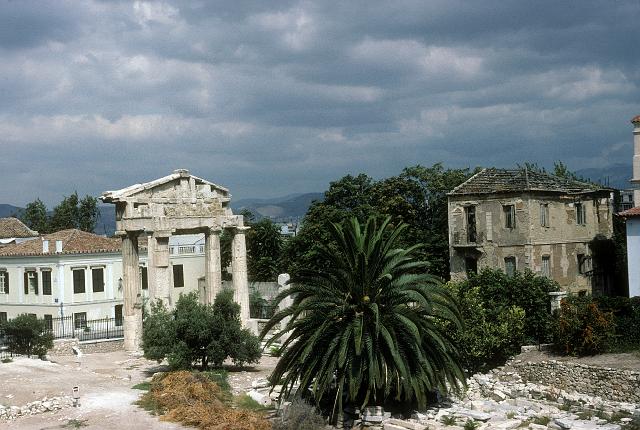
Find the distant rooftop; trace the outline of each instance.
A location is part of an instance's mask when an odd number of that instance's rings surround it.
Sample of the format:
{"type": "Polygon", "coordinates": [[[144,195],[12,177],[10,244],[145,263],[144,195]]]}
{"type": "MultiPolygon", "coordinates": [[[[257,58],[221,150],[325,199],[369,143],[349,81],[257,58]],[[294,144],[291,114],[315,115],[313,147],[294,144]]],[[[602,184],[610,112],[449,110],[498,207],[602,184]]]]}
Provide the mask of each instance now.
{"type": "Polygon", "coordinates": [[[6,218],[0,218],[0,239],[11,238],[23,238],[34,237],[38,236],[38,232],[34,231],[30,229],[23,223],[19,219],[11,217],[6,218]]]}
{"type": "Polygon", "coordinates": [[[627,218],[636,217],[640,217],[640,207],[635,207],[618,213],[618,215],[627,218]]]}
{"type": "Polygon", "coordinates": [[[608,190],[608,188],[585,182],[573,180],[545,173],[523,169],[507,169],[485,168],[450,192],[449,195],[471,195],[501,193],[510,193],[531,191],[548,192],[567,194],[580,194],[603,190],[608,190]]]}
{"type": "Polygon", "coordinates": [[[49,234],[43,235],[38,238],[0,248],[0,256],[26,256],[49,255],[56,255],[56,241],[62,241],[62,254],[80,254],[110,252],[121,252],[121,239],[108,238],[76,229],[68,229],[49,234]],[[49,253],[43,253],[43,240],[49,240],[49,253]]]}

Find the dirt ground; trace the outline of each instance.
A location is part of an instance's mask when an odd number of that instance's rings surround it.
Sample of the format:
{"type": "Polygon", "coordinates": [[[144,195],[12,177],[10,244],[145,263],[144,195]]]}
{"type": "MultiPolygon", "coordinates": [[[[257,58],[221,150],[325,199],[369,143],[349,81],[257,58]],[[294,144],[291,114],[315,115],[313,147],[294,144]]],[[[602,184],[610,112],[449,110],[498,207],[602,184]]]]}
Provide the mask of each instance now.
{"type": "MultiPolygon", "coordinates": [[[[53,357],[51,362],[19,357],[12,362],[0,364],[0,403],[7,406],[18,406],[47,397],[71,395],[73,385],[80,387],[80,403],[78,407],[67,408],[59,411],[23,417],[11,422],[0,422],[0,429],[20,429],[35,430],[73,428],[68,426],[71,420],[83,421],[86,429],[173,429],[184,428],[176,424],[164,422],[133,404],[143,392],[131,388],[136,384],[150,379],[154,372],[166,370],[155,362],[127,354],[123,351],[107,353],[84,354],[79,360],[75,357],[53,357]]],[[[266,377],[278,361],[274,357],[264,357],[255,367],[244,370],[229,368],[229,381],[235,394],[246,392],[251,388],[252,381],[266,377]]]]}

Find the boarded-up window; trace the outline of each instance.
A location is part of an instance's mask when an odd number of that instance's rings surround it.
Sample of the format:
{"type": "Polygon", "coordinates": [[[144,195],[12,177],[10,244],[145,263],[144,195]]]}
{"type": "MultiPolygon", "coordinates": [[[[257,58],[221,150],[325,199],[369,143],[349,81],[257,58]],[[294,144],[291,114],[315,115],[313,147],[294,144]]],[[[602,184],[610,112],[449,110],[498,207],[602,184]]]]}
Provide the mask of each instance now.
{"type": "Polygon", "coordinates": [[[92,288],[93,292],[104,292],[104,272],[103,268],[93,268],[92,271],[92,288]]]}
{"type": "Polygon", "coordinates": [[[477,274],[478,272],[478,262],[477,258],[471,257],[466,257],[465,260],[465,270],[467,274],[477,274]]]}
{"type": "Polygon", "coordinates": [[[542,256],[542,262],[541,275],[545,277],[550,278],[551,274],[550,260],[550,256],[546,255],[542,256]]]}
{"type": "Polygon", "coordinates": [[[73,284],[74,294],[85,293],[85,270],[83,269],[74,269],[73,272],[73,284]]]}
{"type": "Polygon", "coordinates": [[[53,319],[51,314],[44,314],[44,320],[46,329],[51,330],[53,329],[53,319]]]}
{"type": "Polygon", "coordinates": [[[505,222],[505,228],[512,229],[516,227],[515,205],[505,205],[504,207],[503,205],[503,210],[505,222]]]}
{"type": "Polygon", "coordinates": [[[541,203],[540,206],[540,225],[543,227],[548,227],[550,226],[549,217],[549,205],[545,203],[541,203]]]}
{"type": "Polygon", "coordinates": [[[42,273],[42,289],[43,295],[51,295],[51,271],[48,270],[40,272],[42,273]]]}
{"type": "Polygon", "coordinates": [[[0,312],[0,324],[6,323],[8,320],[7,312],[0,312]]]}
{"type": "Polygon", "coordinates": [[[508,257],[504,257],[505,266],[505,273],[509,276],[514,276],[516,271],[516,258],[512,256],[508,257]]]}
{"type": "Polygon", "coordinates": [[[123,324],[123,305],[115,305],[114,314],[115,312],[115,325],[118,326],[122,326],[123,324]]]}
{"type": "Polygon", "coordinates": [[[174,288],[180,288],[184,287],[184,282],[183,265],[179,265],[175,264],[177,265],[173,265],[173,272],[174,288]]]}
{"type": "Polygon", "coordinates": [[[576,217],[576,223],[579,225],[585,225],[586,223],[586,209],[583,203],[575,203],[576,217]]]}
{"type": "Polygon", "coordinates": [[[475,206],[466,206],[465,209],[465,214],[467,226],[467,242],[475,243],[477,239],[476,220],[476,210],[475,206]]]}

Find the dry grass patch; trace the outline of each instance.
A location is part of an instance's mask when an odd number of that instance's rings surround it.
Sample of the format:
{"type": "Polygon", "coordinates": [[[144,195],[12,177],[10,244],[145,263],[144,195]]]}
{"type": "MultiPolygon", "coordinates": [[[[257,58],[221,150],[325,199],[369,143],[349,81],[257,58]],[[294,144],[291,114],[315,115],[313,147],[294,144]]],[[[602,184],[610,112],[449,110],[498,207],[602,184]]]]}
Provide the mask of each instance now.
{"type": "Polygon", "coordinates": [[[233,409],[230,403],[232,398],[205,374],[197,372],[178,371],[169,373],[156,375],[151,382],[150,390],[141,399],[138,403],[144,408],[160,415],[162,420],[177,422],[205,430],[271,430],[271,425],[262,414],[250,411],[233,409]]]}

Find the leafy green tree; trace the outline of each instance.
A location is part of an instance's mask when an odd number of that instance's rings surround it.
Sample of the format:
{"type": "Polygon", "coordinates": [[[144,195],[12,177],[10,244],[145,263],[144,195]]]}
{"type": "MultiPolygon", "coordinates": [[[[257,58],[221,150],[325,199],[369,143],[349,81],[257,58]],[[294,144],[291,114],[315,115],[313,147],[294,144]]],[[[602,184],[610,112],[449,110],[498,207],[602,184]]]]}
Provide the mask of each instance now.
{"type": "Polygon", "coordinates": [[[42,234],[49,232],[49,221],[45,204],[38,198],[27,205],[22,216],[22,221],[31,229],[37,231],[42,234]]]}
{"type": "Polygon", "coordinates": [[[78,208],[78,222],[77,227],[81,230],[89,232],[93,232],[96,226],[97,222],[99,218],[99,212],[97,206],[97,198],[87,195],[79,201],[78,208]]]}
{"type": "Polygon", "coordinates": [[[12,353],[19,354],[23,354],[29,356],[34,355],[38,357],[44,357],[49,349],[53,347],[53,336],[51,332],[46,329],[46,325],[44,320],[38,319],[35,315],[22,314],[15,318],[4,323],[4,331],[9,341],[9,348],[12,353]]]}
{"type": "Polygon", "coordinates": [[[240,306],[233,301],[233,291],[224,290],[217,295],[213,306],[199,303],[197,293],[193,292],[186,295],[181,295],[173,311],[168,311],[160,301],[151,305],[150,312],[144,314],[142,344],[145,357],[158,360],[166,358],[173,369],[187,369],[199,363],[203,370],[211,366],[220,367],[225,359],[230,358],[237,365],[257,362],[261,356],[259,340],[246,329],[242,328],[240,318],[240,306]]]}
{"type": "Polygon", "coordinates": [[[330,223],[339,223],[354,216],[363,222],[370,216],[391,216],[394,224],[404,223],[409,225],[399,242],[405,247],[417,243],[425,245],[418,251],[420,258],[430,262],[429,272],[446,279],[449,277],[447,193],[470,177],[474,173],[468,169],[446,169],[439,163],[431,167],[415,166],[404,169],[400,175],[375,182],[366,175],[352,176],[348,175],[331,184],[325,195],[325,199],[312,205],[304,219],[300,234],[288,241],[283,252],[284,267],[293,275],[301,267],[322,267],[326,264],[320,251],[320,243],[327,243],[331,246],[335,246],[328,231],[330,223]]]}
{"type": "Polygon", "coordinates": [[[88,195],[81,199],[78,196],[77,191],[69,196],[64,197],[62,201],[53,209],[53,213],[50,219],[49,231],[54,231],[75,228],[90,232],[94,230],[98,219],[99,213],[97,206],[97,199],[88,195]]]}
{"type": "Polygon", "coordinates": [[[248,273],[250,281],[274,281],[279,273],[279,264],[283,243],[279,227],[268,219],[264,219],[256,223],[251,224],[247,234],[248,266],[248,273]]]}
{"type": "Polygon", "coordinates": [[[264,327],[262,336],[288,316],[291,320],[267,343],[272,344],[287,332],[288,337],[283,343],[283,353],[270,378],[272,382],[281,381],[285,397],[298,380],[300,393],[312,389],[317,402],[332,394],[333,418],[342,409],[343,401],[360,406],[382,402],[391,397],[399,401],[416,401],[421,407],[426,405],[428,392],[435,389],[445,392],[451,387],[458,387],[464,377],[455,348],[439,321],[449,321],[455,325],[459,323],[458,311],[447,290],[443,288],[437,278],[424,272],[428,263],[415,259],[417,246],[398,248],[399,238],[407,227],[404,223],[394,227],[388,217],[379,225],[372,216],[362,227],[357,218],[352,218],[343,226],[333,223],[329,229],[336,247],[321,246],[319,250],[328,264],[322,269],[312,268],[300,270],[291,280],[291,286],[275,298],[276,304],[291,295],[294,304],[275,315],[264,327]]]}

